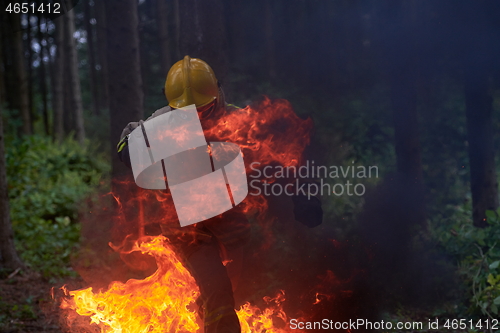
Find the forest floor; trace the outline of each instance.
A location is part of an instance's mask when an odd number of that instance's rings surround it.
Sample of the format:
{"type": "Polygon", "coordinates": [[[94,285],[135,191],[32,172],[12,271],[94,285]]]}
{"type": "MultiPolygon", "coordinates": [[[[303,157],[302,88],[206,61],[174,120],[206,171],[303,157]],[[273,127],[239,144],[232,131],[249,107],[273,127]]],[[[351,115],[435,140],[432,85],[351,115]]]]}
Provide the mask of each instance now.
{"type": "Polygon", "coordinates": [[[48,280],[42,277],[39,273],[31,272],[17,274],[9,278],[0,279],[0,333],[22,333],[26,332],[51,333],[66,332],[64,322],[58,304],[52,297],[53,291],[57,296],[63,293],[59,290],[63,285],[67,285],[71,290],[83,287],[83,280],[76,278],[71,278],[63,280],[48,280]]]}
{"type": "MultiPolygon", "coordinates": [[[[57,280],[43,278],[39,273],[33,272],[24,272],[15,275],[9,278],[4,276],[0,278],[0,333],[23,333],[27,332],[48,333],[89,333],[89,330],[80,328],[81,326],[75,325],[69,329],[64,316],[64,310],[59,309],[60,300],[63,295],[61,287],[65,286],[70,290],[80,289],[86,286],[82,278],[69,278],[57,280]]],[[[412,310],[411,315],[412,319],[423,322],[427,322],[428,315],[419,311],[412,310]]],[[[438,330],[432,330],[433,333],[444,332],[473,332],[468,330],[448,330],[442,328],[438,330]]],[[[410,333],[420,333],[431,332],[425,329],[414,331],[410,330],[404,331],[410,333]]],[[[400,320],[403,318],[399,317],[393,319],[400,320]]]]}

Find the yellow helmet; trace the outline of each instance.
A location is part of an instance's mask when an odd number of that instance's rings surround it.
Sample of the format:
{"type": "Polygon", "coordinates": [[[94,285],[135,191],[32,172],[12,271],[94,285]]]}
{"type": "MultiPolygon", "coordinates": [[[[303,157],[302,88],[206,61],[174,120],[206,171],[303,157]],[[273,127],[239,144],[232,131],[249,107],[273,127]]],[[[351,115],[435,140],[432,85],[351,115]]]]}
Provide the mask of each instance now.
{"type": "Polygon", "coordinates": [[[197,108],[202,107],[214,101],[219,98],[219,93],[218,82],[212,69],[205,61],[195,58],[191,58],[186,55],[183,60],[179,61],[172,66],[168,73],[165,84],[165,95],[169,103],[172,108],[179,108],[194,104],[197,108]]]}

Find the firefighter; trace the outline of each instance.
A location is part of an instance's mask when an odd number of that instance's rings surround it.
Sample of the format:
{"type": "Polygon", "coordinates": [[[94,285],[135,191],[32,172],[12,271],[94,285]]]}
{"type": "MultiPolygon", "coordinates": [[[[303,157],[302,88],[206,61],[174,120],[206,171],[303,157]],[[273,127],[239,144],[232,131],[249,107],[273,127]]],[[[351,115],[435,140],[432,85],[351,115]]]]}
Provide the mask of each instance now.
{"type": "MultiPolygon", "coordinates": [[[[162,234],[169,239],[200,288],[200,297],[197,302],[201,309],[200,314],[204,319],[205,333],[241,333],[239,321],[234,308],[233,287],[223,260],[230,259],[228,253],[241,258],[242,245],[249,239],[250,233],[249,222],[238,206],[222,214],[196,224],[180,228],[161,224],[162,234]]],[[[156,111],[147,120],[175,109],[195,104],[201,121],[208,119],[215,120],[225,113],[234,111],[237,107],[226,103],[223,90],[210,66],[202,60],[187,56],[173,65],[167,76],[164,88],[164,93],[170,105],[156,111]]],[[[322,214],[320,199],[310,200],[304,195],[292,197],[295,219],[311,228],[321,224],[322,214]]],[[[139,122],[131,122],[124,129],[117,147],[120,159],[131,168],[127,142],[130,133],[139,126],[139,122]]],[[[228,269],[236,267],[241,261],[229,264],[228,269]]],[[[237,278],[237,273],[231,276],[237,278]]]]}
{"type": "MultiPolygon", "coordinates": [[[[178,228],[164,224],[160,225],[162,232],[170,241],[178,253],[199,287],[201,296],[197,302],[200,307],[200,314],[203,318],[205,327],[205,333],[237,333],[241,331],[239,322],[234,307],[233,288],[226,268],[223,264],[224,254],[241,252],[242,245],[248,240],[250,233],[248,220],[237,206],[225,213],[194,225],[178,228]]],[[[170,68],[165,82],[164,93],[170,105],[156,111],[147,120],[175,109],[195,104],[199,115],[199,119],[217,119],[222,113],[230,111],[236,107],[226,104],[223,91],[211,67],[202,60],[186,56],[170,68]]],[[[118,148],[119,157],[126,165],[131,166],[127,142],[128,136],[135,128],[139,126],[139,122],[131,122],[125,128],[122,133],[118,148]]]]}

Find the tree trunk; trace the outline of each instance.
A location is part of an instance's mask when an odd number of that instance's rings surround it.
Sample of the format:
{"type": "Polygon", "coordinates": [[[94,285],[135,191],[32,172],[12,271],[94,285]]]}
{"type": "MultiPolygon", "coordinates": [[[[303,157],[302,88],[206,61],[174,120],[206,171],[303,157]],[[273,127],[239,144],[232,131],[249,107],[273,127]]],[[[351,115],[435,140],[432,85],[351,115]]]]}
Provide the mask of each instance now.
{"type": "MultiPolygon", "coordinates": [[[[293,18],[292,23],[294,27],[295,36],[298,45],[306,45],[307,41],[310,37],[307,33],[307,11],[308,5],[306,2],[298,0],[300,1],[293,1],[293,8],[296,14],[293,18]]],[[[310,82],[309,77],[309,73],[307,63],[307,57],[309,54],[311,52],[304,47],[300,47],[296,49],[296,53],[294,57],[293,62],[292,68],[294,68],[295,76],[295,81],[302,83],[310,82]]],[[[307,84],[303,85],[307,87],[307,84]]]]}
{"type": "Polygon", "coordinates": [[[71,110],[67,110],[73,114],[73,126],[76,135],[76,139],[82,144],[84,143],[85,137],[81,91],[78,69],[78,63],[76,45],[74,37],[75,26],[74,25],[74,10],[70,10],[63,16],[65,20],[66,42],[66,56],[68,63],[70,82],[69,82],[71,106],[71,110]]]}
{"type": "Polygon", "coordinates": [[[109,93],[108,74],[107,51],[107,41],[106,20],[104,0],[95,0],[94,3],[96,7],[95,9],[96,19],[96,33],[98,48],[98,53],[100,69],[100,77],[101,83],[100,87],[101,92],[101,101],[100,105],[104,108],[109,110],[109,93]]]}
{"type": "Polygon", "coordinates": [[[227,37],[225,29],[225,25],[224,8],[220,0],[201,1],[199,0],[185,0],[179,1],[180,31],[180,46],[182,56],[188,55],[194,58],[200,58],[208,63],[213,69],[219,80],[223,82],[228,70],[227,47],[227,37]]]}
{"type": "MultiPolygon", "coordinates": [[[[3,36],[4,38],[4,30],[2,25],[0,22],[0,108],[3,106],[6,101],[6,91],[5,87],[6,71],[3,60],[4,58],[4,50],[3,45],[4,41],[3,36]]],[[[0,17],[2,17],[1,14],[0,17]]],[[[1,112],[0,115],[1,117],[1,112]]]]}
{"type": "Polygon", "coordinates": [[[180,60],[182,57],[180,48],[181,42],[181,7],[180,0],[173,0],[174,13],[175,35],[175,52],[174,57],[175,55],[175,61],[173,62],[180,60]]]}
{"type": "Polygon", "coordinates": [[[486,218],[486,210],[495,210],[499,207],[498,192],[498,185],[495,166],[495,157],[493,129],[493,99],[489,94],[489,76],[492,71],[493,63],[491,48],[496,42],[488,25],[488,17],[483,9],[483,3],[467,3],[461,8],[468,21],[464,22],[463,39],[464,43],[462,52],[464,56],[463,60],[465,85],[465,100],[470,170],[470,177],[473,211],[473,222],[476,227],[484,227],[488,225],[486,218]],[[470,31],[476,32],[472,35],[470,31]]]}
{"type": "Polygon", "coordinates": [[[39,55],[40,59],[39,73],[40,77],[39,76],[40,82],[40,92],[42,96],[42,110],[44,126],[46,135],[50,134],[48,115],[47,95],[46,72],[45,64],[44,59],[44,52],[45,48],[43,45],[43,36],[42,27],[41,23],[42,17],[41,13],[38,13],[37,17],[38,21],[38,30],[37,34],[38,42],[40,46],[40,51],[39,55]]]}
{"type": "Polygon", "coordinates": [[[23,134],[28,135],[32,134],[32,126],[29,105],[28,84],[25,66],[25,60],[21,27],[20,20],[20,15],[12,13],[13,14],[8,16],[11,18],[11,25],[13,32],[13,49],[14,55],[13,60],[15,68],[14,67],[17,89],[17,98],[16,107],[19,109],[22,120],[22,130],[23,134]]]}
{"type": "Polygon", "coordinates": [[[30,116],[32,120],[35,119],[34,110],[34,103],[33,97],[34,99],[33,84],[33,51],[31,46],[32,42],[32,36],[31,32],[32,28],[31,22],[30,20],[31,16],[29,13],[27,16],[27,28],[26,32],[27,36],[26,49],[28,53],[28,63],[27,61],[28,69],[28,92],[29,100],[28,105],[29,103],[30,116]]]}
{"type": "MultiPolygon", "coordinates": [[[[110,141],[112,164],[112,191],[127,203],[129,209],[140,209],[136,205],[137,192],[138,188],[134,185],[132,173],[118,158],[116,147],[123,129],[130,121],[137,121],[143,118],[143,95],[139,48],[138,23],[138,4],[136,0],[106,0],[107,41],[109,85],[110,141]]],[[[133,234],[137,236],[141,233],[136,216],[128,219],[118,219],[113,222],[114,227],[112,231],[111,239],[116,242],[122,241],[125,236],[133,234]]]]}
{"type": "Polygon", "coordinates": [[[493,141],[492,114],[492,107],[493,99],[488,93],[488,77],[487,73],[474,72],[473,68],[475,64],[469,64],[466,70],[465,93],[468,140],[470,171],[470,176],[473,210],[473,217],[474,225],[478,227],[485,227],[488,225],[486,219],[486,210],[496,210],[499,204],[498,199],[498,185],[495,167],[495,157],[493,141]]]}
{"type": "MultiPolygon", "coordinates": [[[[6,107],[11,110],[19,110],[19,86],[17,81],[16,62],[14,48],[14,35],[12,29],[11,22],[12,16],[6,15],[9,13],[0,13],[1,17],[0,22],[1,29],[0,30],[2,41],[2,50],[3,56],[0,60],[3,64],[3,76],[1,77],[3,85],[3,95],[6,107]]],[[[9,124],[8,132],[17,134],[19,136],[23,136],[22,127],[22,118],[20,118],[19,126],[15,123],[9,124]]]]}
{"type": "Polygon", "coordinates": [[[160,50],[160,54],[161,76],[166,77],[171,65],[172,65],[170,39],[170,35],[168,31],[168,25],[167,4],[165,0],[156,0],[156,18],[158,29],[158,35],[160,50]]]}
{"type": "Polygon", "coordinates": [[[143,97],[139,50],[137,0],[120,1],[116,0],[105,1],[108,33],[107,38],[108,62],[110,109],[110,137],[112,160],[112,174],[114,178],[131,173],[117,157],[116,145],[120,138],[121,132],[128,122],[137,121],[143,118],[143,97]]]}
{"type": "Polygon", "coordinates": [[[265,3],[265,28],[266,50],[266,57],[267,59],[268,75],[272,82],[276,79],[275,56],[275,41],[273,25],[273,21],[274,19],[273,14],[273,10],[271,2],[266,0],[265,3]]]}
{"type": "Polygon", "coordinates": [[[54,128],[54,137],[57,142],[61,143],[64,137],[64,120],[63,116],[64,108],[64,101],[63,86],[65,62],[66,61],[64,53],[65,49],[64,30],[65,32],[64,21],[63,17],[59,17],[54,20],[55,26],[55,34],[54,39],[56,47],[56,55],[53,67],[53,98],[54,122],[53,120],[54,128]]]}
{"type": "Polygon", "coordinates": [[[395,148],[397,159],[397,167],[399,171],[409,175],[414,179],[416,183],[421,183],[422,179],[422,168],[419,137],[417,108],[416,107],[416,90],[413,73],[402,71],[401,74],[407,76],[408,81],[401,81],[401,76],[397,75],[392,78],[391,89],[391,95],[395,133],[395,148]]]}
{"type": "Polygon", "coordinates": [[[394,128],[394,139],[398,173],[402,174],[408,180],[411,187],[407,193],[413,193],[414,211],[418,213],[418,220],[423,224],[425,220],[425,209],[423,183],[423,176],[417,107],[417,91],[416,86],[418,62],[418,48],[414,32],[418,27],[419,21],[415,18],[414,1],[403,2],[396,6],[388,1],[383,3],[393,10],[389,10],[386,6],[381,8],[381,21],[382,31],[391,31],[390,36],[379,36],[383,47],[384,62],[387,69],[390,87],[394,128]]]}
{"type": "Polygon", "coordinates": [[[92,20],[90,1],[84,1],[85,9],[85,27],[87,35],[87,51],[89,62],[89,78],[90,90],[92,95],[91,106],[92,114],[96,115],[100,115],[99,99],[97,87],[98,83],[96,79],[96,66],[95,55],[94,38],[94,34],[93,27],[91,23],[91,18],[92,20]]]}
{"type": "Polygon", "coordinates": [[[143,100],[148,100],[149,94],[149,88],[148,83],[146,80],[150,77],[149,73],[151,73],[151,65],[149,50],[149,45],[146,44],[148,43],[141,40],[147,40],[150,38],[154,38],[154,36],[150,36],[150,32],[147,26],[147,21],[150,20],[150,17],[154,17],[154,15],[148,16],[155,5],[154,1],[152,2],[146,2],[142,4],[140,8],[138,6],[138,32],[141,37],[139,40],[139,51],[140,67],[141,71],[140,75],[142,79],[143,100]]]}
{"type": "Polygon", "coordinates": [[[228,34],[228,44],[229,52],[228,54],[231,59],[237,59],[245,55],[245,43],[241,43],[245,38],[245,29],[243,29],[244,24],[241,13],[242,11],[243,5],[240,0],[233,0],[225,3],[226,7],[226,30],[228,34]]]}
{"type": "MultiPolygon", "coordinates": [[[[69,66],[67,57],[64,62],[63,83],[63,93],[64,97],[63,104],[64,105],[63,110],[63,122],[64,132],[67,134],[74,133],[74,114],[75,113],[71,112],[72,106],[71,95],[70,97],[71,92],[71,88],[69,84],[70,80],[68,67],[69,66]]],[[[66,48],[64,52],[66,54],[66,48]]]]}
{"type": "Polygon", "coordinates": [[[0,269],[6,269],[13,270],[24,267],[24,265],[21,261],[15,249],[13,233],[10,218],[7,181],[6,172],[6,164],[4,146],[3,121],[2,116],[2,105],[0,102],[0,269]]]}

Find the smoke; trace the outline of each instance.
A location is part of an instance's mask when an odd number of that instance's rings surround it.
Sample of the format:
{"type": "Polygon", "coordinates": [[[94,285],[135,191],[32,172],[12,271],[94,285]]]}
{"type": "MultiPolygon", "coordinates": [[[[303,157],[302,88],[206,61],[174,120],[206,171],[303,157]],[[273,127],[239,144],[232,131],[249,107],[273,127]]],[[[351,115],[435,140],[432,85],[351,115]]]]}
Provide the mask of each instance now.
{"type": "Polygon", "coordinates": [[[425,307],[436,306],[448,300],[455,283],[450,265],[446,265],[446,256],[439,252],[437,246],[428,236],[425,224],[425,213],[423,209],[423,192],[413,179],[401,174],[396,174],[385,178],[384,182],[367,195],[364,208],[358,219],[358,225],[363,248],[367,251],[365,259],[366,279],[360,288],[365,289],[367,299],[366,306],[374,307],[379,312],[392,308],[397,305],[412,307],[425,307]]]}

